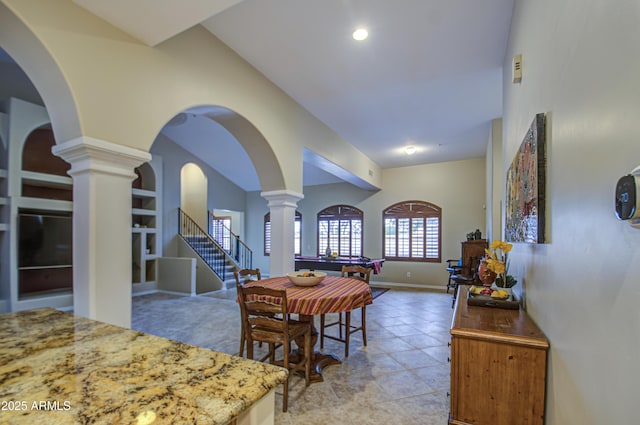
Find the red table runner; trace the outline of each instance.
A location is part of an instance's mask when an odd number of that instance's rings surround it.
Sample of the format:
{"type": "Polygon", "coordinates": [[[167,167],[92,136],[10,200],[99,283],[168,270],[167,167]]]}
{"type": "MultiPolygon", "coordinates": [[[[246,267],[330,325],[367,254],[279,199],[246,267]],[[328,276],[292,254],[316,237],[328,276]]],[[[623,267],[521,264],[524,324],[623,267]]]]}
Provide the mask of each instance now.
{"type": "Polygon", "coordinates": [[[247,286],[262,286],[274,289],[286,289],[287,294],[288,310],[292,313],[307,315],[346,312],[371,304],[373,300],[370,285],[361,280],[352,278],[335,276],[326,276],[320,284],[312,287],[302,287],[296,286],[285,276],[265,279],[246,283],[247,286]]]}

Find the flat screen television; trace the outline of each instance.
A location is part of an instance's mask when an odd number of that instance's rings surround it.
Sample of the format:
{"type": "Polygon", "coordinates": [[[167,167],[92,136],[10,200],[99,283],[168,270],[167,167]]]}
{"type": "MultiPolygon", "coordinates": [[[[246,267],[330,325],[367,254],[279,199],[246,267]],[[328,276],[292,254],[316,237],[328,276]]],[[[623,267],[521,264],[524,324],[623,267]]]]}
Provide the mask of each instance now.
{"type": "Polygon", "coordinates": [[[72,216],[47,214],[19,213],[19,255],[18,264],[20,268],[29,268],[55,266],[72,266],[72,216]]]}

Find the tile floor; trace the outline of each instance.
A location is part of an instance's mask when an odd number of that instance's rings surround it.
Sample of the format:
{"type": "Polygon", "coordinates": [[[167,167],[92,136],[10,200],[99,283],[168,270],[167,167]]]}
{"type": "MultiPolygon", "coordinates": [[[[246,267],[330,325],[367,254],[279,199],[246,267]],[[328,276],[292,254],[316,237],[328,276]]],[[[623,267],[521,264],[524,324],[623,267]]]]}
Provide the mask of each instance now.
{"type": "MultiPolygon", "coordinates": [[[[350,347],[350,356],[339,365],[328,366],[323,372],[324,381],[305,387],[303,378],[295,375],[290,378],[289,411],[282,413],[281,388],[276,390],[276,424],[283,425],[303,424],[307,425],[360,424],[446,425],[448,416],[449,367],[448,360],[449,328],[452,316],[451,295],[443,292],[391,289],[374,300],[373,305],[367,307],[367,347],[363,347],[360,333],[353,335],[350,347]]],[[[235,290],[231,290],[198,297],[184,297],[159,293],[133,297],[133,329],[231,354],[238,354],[240,329],[239,308],[235,301],[235,290]]],[[[325,338],[324,351],[343,357],[345,345],[325,338]]],[[[352,321],[359,319],[360,315],[357,311],[352,317],[352,321]]]]}

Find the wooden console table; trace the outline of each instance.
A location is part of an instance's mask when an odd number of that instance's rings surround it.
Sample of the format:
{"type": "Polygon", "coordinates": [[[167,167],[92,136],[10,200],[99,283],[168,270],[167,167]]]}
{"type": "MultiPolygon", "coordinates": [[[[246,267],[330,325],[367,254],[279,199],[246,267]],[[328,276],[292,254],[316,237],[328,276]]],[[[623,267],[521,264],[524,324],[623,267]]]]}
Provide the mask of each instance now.
{"type": "Polygon", "coordinates": [[[468,286],[460,285],[451,330],[451,360],[450,425],[510,425],[517,424],[540,425],[544,424],[547,352],[550,344],[543,333],[523,310],[511,310],[467,305],[468,286]]]}

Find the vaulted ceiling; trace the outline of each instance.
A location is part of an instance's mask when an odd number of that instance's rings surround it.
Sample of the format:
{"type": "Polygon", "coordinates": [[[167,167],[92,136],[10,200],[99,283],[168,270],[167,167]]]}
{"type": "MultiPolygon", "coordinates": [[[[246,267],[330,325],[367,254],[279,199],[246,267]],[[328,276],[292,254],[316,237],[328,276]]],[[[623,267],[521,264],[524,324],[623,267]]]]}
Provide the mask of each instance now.
{"type": "MultiPolygon", "coordinates": [[[[146,0],[73,0],[77,3],[152,47],[195,25],[201,24],[318,118],[383,168],[474,158],[484,156],[492,120],[502,115],[502,69],[514,0],[208,0],[168,1],[146,0]],[[370,36],[364,41],[355,41],[351,36],[354,29],[360,26],[367,27],[370,36]],[[404,146],[416,146],[416,153],[410,156],[404,154],[404,146]]],[[[206,153],[198,152],[197,137],[181,135],[175,128],[166,132],[181,145],[181,139],[191,139],[191,144],[184,147],[203,157],[206,153]]],[[[331,176],[311,178],[308,172],[314,168],[305,164],[305,184],[333,181],[331,176]]],[[[256,181],[237,181],[246,190],[258,189],[256,181]]],[[[225,143],[235,143],[220,129],[210,130],[219,132],[225,143]]]]}

